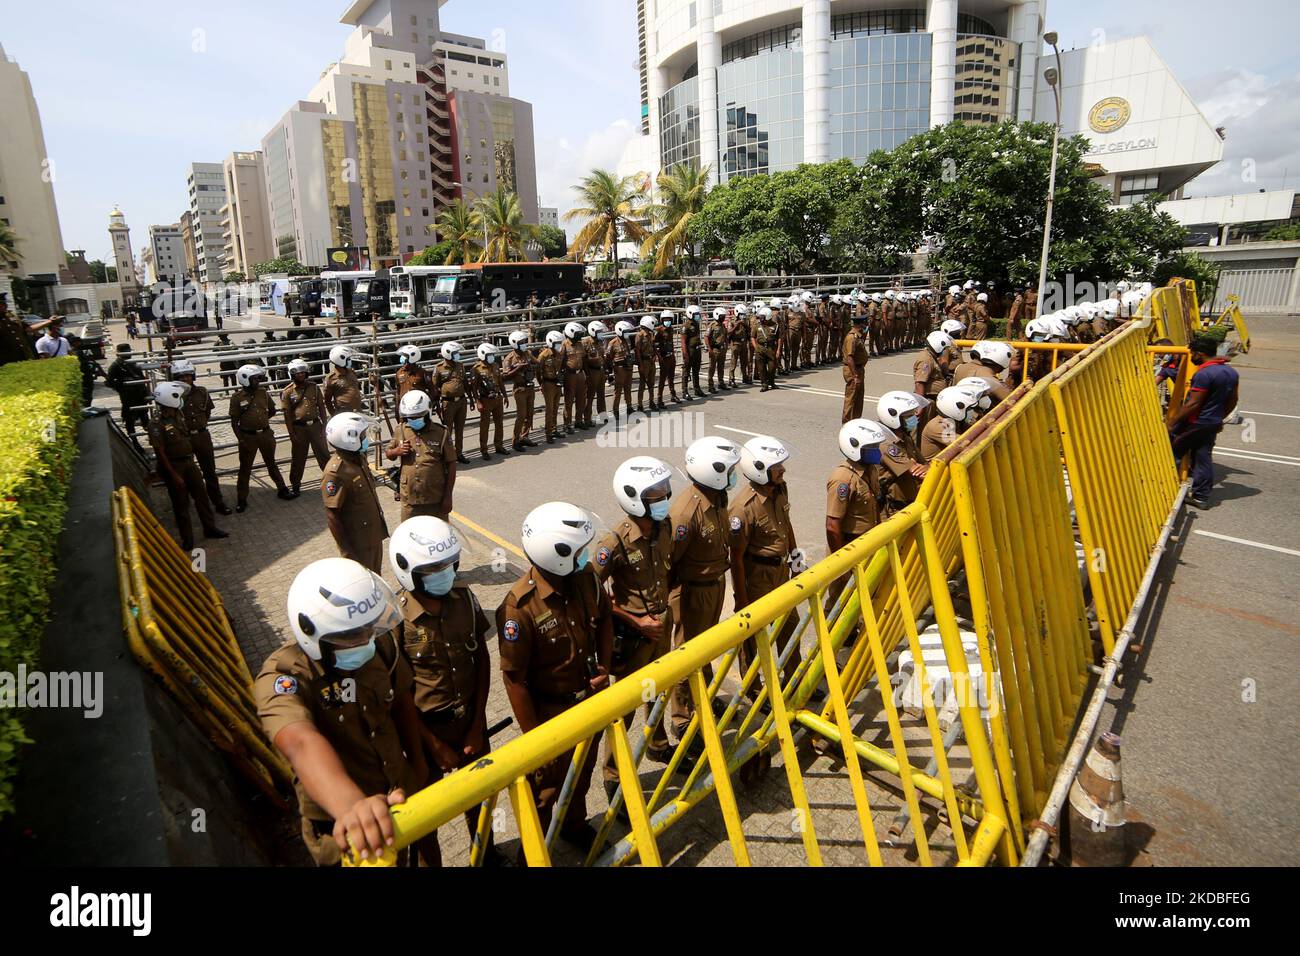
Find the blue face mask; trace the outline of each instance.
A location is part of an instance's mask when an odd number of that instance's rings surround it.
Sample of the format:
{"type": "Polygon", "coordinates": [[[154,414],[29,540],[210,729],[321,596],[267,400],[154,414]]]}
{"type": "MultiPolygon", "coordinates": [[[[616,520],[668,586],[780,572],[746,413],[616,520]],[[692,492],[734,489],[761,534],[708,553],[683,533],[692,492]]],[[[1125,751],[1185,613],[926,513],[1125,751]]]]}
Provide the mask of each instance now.
{"type": "Polygon", "coordinates": [[[881,463],[882,459],[882,453],[878,447],[863,447],[861,457],[862,463],[869,465],[877,465],[881,463]]]}
{"type": "Polygon", "coordinates": [[[736,487],[738,480],[737,474],[734,468],[730,471],[728,479],[727,490],[731,490],[736,487]]]}
{"type": "Polygon", "coordinates": [[[904,427],[909,434],[914,434],[918,428],[919,422],[919,416],[914,416],[904,420],[904,427]]]}
{"type": "Polygon", "coordinates": [[[667,499],[650,503],[649,509],[651,519],[655,521],[661,521],[668,517],[670,506],[670,500],[667,499]]]}
{"type": "Polygon", "coordinates": [[[588,548],[584,547],[578,554],[575,559],[575,572],[584,570],[588,566],[589,558],[588,548]]]}
{"type": "Polygon", "coordinates": [[[411,419],[407,421],[408,426],[414,430],[420,430],[424,428],[427,423],[427,419],[422,417],[421,418],[411,419]]]}
{"type": "Polygon", "coordinates": [[[376,643],[373,637],[368,643],[354,648],[339,649],[334,652],[334,660],[336,668],[346,671],[356,671],[363,667],[376,655],[376,643]]]}
{"type": "Polygon", "coordinates": [[[440,571],[420,576],[420,582],[423,589],[427,594],[438,597],[444,596],[449,593],[455,581],[456,571],[455,567],[449,567],[440,571]]]}
{"type": "Polygon", "coordinates": [[[368,452],[371,446],[370,439],[367,437],[362,440],[361,446],[359,450],[360,453],[364,454],[368,452]]]}

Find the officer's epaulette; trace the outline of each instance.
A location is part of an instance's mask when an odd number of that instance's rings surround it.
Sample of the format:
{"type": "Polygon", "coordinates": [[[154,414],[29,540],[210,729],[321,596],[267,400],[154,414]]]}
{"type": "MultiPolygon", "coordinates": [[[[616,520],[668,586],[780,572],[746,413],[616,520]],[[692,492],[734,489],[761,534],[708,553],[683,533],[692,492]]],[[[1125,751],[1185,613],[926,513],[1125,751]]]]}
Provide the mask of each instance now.
{"type": "Polygon", "coordinates": [[[535,590],[536,586],[530,572],[516,581],[507,595],[507,600],[518,606],[535,590]]]}

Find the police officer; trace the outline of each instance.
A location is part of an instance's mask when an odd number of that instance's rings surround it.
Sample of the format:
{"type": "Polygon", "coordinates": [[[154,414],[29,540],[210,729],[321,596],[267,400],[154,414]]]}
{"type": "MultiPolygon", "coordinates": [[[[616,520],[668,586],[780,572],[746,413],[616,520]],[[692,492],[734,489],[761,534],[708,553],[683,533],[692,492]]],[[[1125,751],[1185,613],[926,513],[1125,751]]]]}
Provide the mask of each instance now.
{"type": "Polygon", "coordinates": [[[657,331],[657,326],[654,316],[646,315],[641,318],[634,343],[634,348],[639,377],[637,395],[637,410],[645,412],[644,399],[648,393],[650,401],[650,410],[654,411],[659,409],[655,399],[655,343],[657,331]]]}
{"type": "Polygon", "coordinates": [[[867,419],[855,419],[842,425],[838,438],[839,448],[845,459],[832,472],[827,482],[826,539],[830,553],[836,552],[878,524],[881,519],[881,486],[880,467],[882,459],[881,446],[892,438],[887,428],[867,419]]]}
{"type": "Polygon", "coordinates": [[[560,351],[564,338],[562,333],[558,331],[547,332],[545,346],[538,355],[538,366],[545,407],[545,422],[546,440],[548,444],[554,443],[559,435],[558,416],[563,393],[564,365],[560,351]]]}
{"type": "Polygon", "coordinates": [[[655,330],[654,344],[657,366],[657,404],[660,409],[664,408],[663,394],[665,386],[669,389],[670,397],[675,405],[680,401],[676,391],[676,362],[673,329],[674,313],[670,310],[663,310],[659,317],[659,327],[655,330]]]}
{"type": "Polygon", "coordinates": [[[497,453],[506,456],[512,454],[505,447],[503,441],[503,413],[509,401],[497,362],[498,356],[496,346],[485,341],[477,349],[478,361],[471,370],[469,378],[469,391],[476,402],[479,410],[479,450],[483,460],[492,460],[487,445],[489,426],[494,426],[494,446],[497,453]]]}
{"type": "MultiPolygon", "coordinates": [[[[240,363],[234,359],[223,359],[219,362],[220,378],[223,387],[232,387],[236,385],[236,373],[240,363]]],[[[219,353],[236,351],[236,346],[230,340],[228,334],[222,333],[217,336],[217,343],[214,347],[214,351],[219,353]]],[[[122,346],[118,346],[121,352],[122,346]]]]}
{"type": "Polygon", "coordinates": [[[980,398],[971,386],[956,385],[942,390],[935,403],[936,413],[927,423],[921,434],[920,452],[924,462],[929,463],[958,438],[966,429],[977,421],[980,413],[980,398]]]}
{"type": "MultiPolygon", "coordinates": [[[[740,449],[735,443],[723,438],[707,437],[695,441],[686,451],[686,471],[693,484],[672,499],[669,517],[673,530],[673,547],[670,562],[670,607],[674,624],[672,644],[675,649],[718,623],[725,599],[725,576],[730,564],[727,501],[728,490],[736,486],[740,449]]],[[[694,704],[687,683],[681,683],[673,689],[671,721],[674,733],[680,740],[694,712],[694,704]]]]}
{"type": "Polygon", "coordinates": [[[615,421],[619,418],[620,407],[624,407],[629,414],[632,408],[631,387],[633,372],[634,347],[633,340],[636,334],[636,326],[629,321],[623,320],[615,325],[615,335],[606,348],[606,363],[611,372],[613,381],[613,399],[612,410],[615,421]]]}
{"type": "Polygon", "coordinates": [[[1016,292],[1007,316],[1007,336],[1010,341],[1020,340],[1023,328],[1026,323],[1025,313],[1026,309],[1026,294],[1024,289],[1016,292]]]}
{"type": "Polygon", "coordinates": [[[971,360],[958,366],[953,372],[952,383],[956,385],[971,377],[977,377],[989,381],[992,386],[992,397],[995,403],[1000,402],[1011,394],[1011,388],[1004,382],[1004,377],[1011,364],[1013,351],[1007,343],[980,341],[973,346],[970,352],[971,360]]]}
{"type": "Polygon", "coordinates": [[[318,386],[309,379],[310,366],[304,359],[295,359],[287,365],[291,381],[282,392],[281,401],[286,428],[291,442],[292,454],[289,482],[295,495],[299,494],[308,451],[312,450],[319,468],[324,469],[330,455],[324,432],[325,409],[323,396],[318,386]]]}
{"type": "Polygon", "coordinates": [[[474,407],[474,396],[467,394],[467,377],[461,362],[462,349],[460,343],[452,341],[443,344],[440,349],[442,360],[435,368],[432,379],[430,397],[438,402],[439,415],[444,425],[454,433],[454,442],[460,464],[468,464],[468,459],[464,454],[464,430],[467,413],[466,409],[467,399],[470,408],[474,407]]]}
{"type": "Polygon", "coordinates": [[[129,438],[136,448],[141,450],[135,431],[137,423],[148,430],[148,415],[146,407],[151,397],[144,370],[132,357],[132,350],[130,344],[122,343],[117,346],[117,357],[109,367],[106,377],[106,384],[118,394],[121,405],[121,420],[129,438]]]}
{"type": "MultiPolygon", "coordinates": [[[[589,565],[589,549],[594,533],[591,515],[582,508],[564,502],[549,502],[531,511],[523,523],[523,548],[530,564],[509,592],[497,612],[500,663],[507,695],[523,734],[607,686],[613,641],[612,614],[608,597],[589,565]]],[[[559,825],[560,836],[586,851],[595,840],[595,832],[585,817],[586,798],[598,751],[592,747],[574,782],[569,811],[559,825]]],[[[531,779],[542,830],[547,828],[573,756],[571,750],[533,772],[531,779]]]]}
{"type": "Polygon", "coordinates": [[[276,410],[275,404],[265,387],[266,371],[262,365],[246,364],[239,369],[236,376],[240,388],[231,395],[228,412],[230,423],[238,442],[239,468],[237,484],[237,513],[246,512],[251,472],[254,460],[260,454],[269,476],[277,487],[277,496],[282,500],[294,500],[298,495],[287,487],[276,462],[276,437],[269,423],[276,410]]]}
{"type": "Polygon", "coordinates": [[[585,429],[591,426],[583,419],[586,402],[587,380],[585,369],[587,357],[581,342],[585,331],[580,323],[573,321],[565,325],[563,341],[559,351],[564,368],[564,418],[566,433],[572,434],[578,429],[585,429]]]}
{"type": "Polygon", "coordinates": [[[779,334],[770,307],[762,307],[758,312],[752,323],[750,334],[750,342],[755,358],[755,372],[761,384],[760,393],[776,388],[776,371],[780,356],[779,334]]]}
{"type": "MultiPolygon", "coordinates": [[[[729,510],[730,559],[735,609],[742,609],[790,580],[791,570],[802,571],[807,567],[804,553],[797,546],[790,516],[790,500],[785,481],[786,465],[791,453],[782,442],[769,436],[751,438],[741,449],[740,469],[749,482],[731,503],[729,510]]],[[[779,656],[797,629],[797,614],[790,613],[774,644],[774,653],[779,656]]],[[[752,637],[742,644],[739,655],[742,675],[757,657],[757,645],[752,637]]],[[[794,647],[783,669],[783,682],[792,677],[801,659],[799,648],[794,647]]],[[[750,696],[756,698],[758,685],[751,683],[750,696]]]]}
{"type": "Polygon", "coordinates": [[[229,515],[233,513],[224,500],[216,470],[214,442],[207,426],[215,407],[208,389],[196,384],[197,370],[188,359],[178,359],[172,363],[171,377],[186,387],[183,409],[195,458],[203,476],[208,498],[215,512],[222,515],[229,515]]]}
{"type": "Polygon", "coordinates": [[[596,319],[587,325],[588,334],[582,341],[582,347],[585,354],[585,367],[586,391],[583,406],[582,420],[589,426],[593,423],[593,405],[597,416],[603,418],[606,412],[605,388],[606,382],[606,348],[603,341],[608,337],[608,331],[604,323],[596,319]]]}
{"type": "MultiPolygon", "coordinates": [[[[613,628],[612,675],[620,680],[669,652],[673,621],[669,608],[669,561],[673,543],[668,520],[672,494],[670,468],[664,461],[643,455],[627,460],[616,470],[613,480],[614,495],[627,516],[596,543],[594,562],[596,576],[610,587],[612,594],[613,628]]],[[[666,732],[666,720],[661,720],[650,736],[646,753],[653,759],[665,762],[672,753],[666,732]]],[[[606,793],[611,799],[619,779],[611,739],[607,734],[604,779],[606,793]]],[[[653,702],[645,707],[648,721],[653,702]]]]}
{"type": "Polygon", "coordinates": [[[699,305],[687,305],[681,333],[682,359],[682,396],[684,400],[691,398],[691,387],[693,382],[695,398],[702,397],[704,393],[700,383],[702,360],[702,344],[701,311],[699,305]]]}
{"type": "Polygon", "coordinates": [[[987,337],[990,317],[987,306],[988,300],[988,293],[980,292],[976,294],[973,308],[974,320],[971,332],[971,338],[978,341],[987,337]]]}
{"type": "Polygon", "coordinates": [[[750,337],[749,318],[749,308],[743,304],[738,304],[735,309],[728,332],[729,350],[729,359],[727,369],[729,387],[737,387],[736,374],[738,368],[741,373],[742,381],[746,384],[752,383],[749,348],[750,337]]]}
{"type": "Polygon", "coordinates": [[[327,415],[332,416],[345,411],[360,412],[363,406],[360,382],[353,369],[356,362],[356,353],[350,347],[341,345],[333,348],[329,354],[330,370],[326,377],[322,391],[327,415]]]}
{"type": "Polygon", "coordinates": [[[341,556],[357,562],[377,574],[382,572],[383,542],[388,536],[387,525],[376,493],[375,482],[366,458],[370,446],[368,421],[360,414],[345,412],[331,418],[326,427],[326,437],[335,452],[322,473],[321,489],[328,527],[335,540],[341,556]]]}
{"type": "Polygon", "coordinates": [[[538,444],[529,437],[533,428],[534,405],[539,366],[537,360],[528,348],[529,333],[524,330],[517,330],[508,337],[510,348],[502,361],[502,376],[504,383],[512,389],[515,402],[516,415],[513,432],[512,449],[520,451],[538,444]]]}
{"type": "MultiPolygon", "coordinates": [[[[394,838],[390,809],[429,783],[429,772],[421,746],[420,719],[414,703],[412,673],[393,633],[402,621],[392,589],[379,577],[354,562],[332,557],[310,564],[297,575],[288,593],[288,618],[294,638],[268,656],[255,682],[254,697],[265,734],[293,766],[304,842],[318,866],[336,865],[351,844],[362,858],[378,858],[394,838]]],[[[437,860],[435,844],[426,860],[437,860]]]]}
{"type": "Polygon", "coordinates": [[[846,336],[843,347],[842,371],[845,383],[845,394],[842,412],[842,423],[861,417],[864,399],[865,370],[869,357],[865,316],[856,316],[854,327],[846,336]]]}
{"type": "Polygon", "coordinates": [[[714,310],[712,319],[706,331],[705,340],[709,358],[708,379],[708,390],[710,394],[715,394],[719,388],[725,390],[729,388],[724,379],[725,362],[727,354],[727,346],[726,309],[719,307],[714,310]]]}
{"type": "Polygon", "coordinates": [[[193,446],[183,407],[187,386],[179,382],[162,382],[153,389],[153,398],[160,414],[149,430],[149,437],[157,458],[158,470],[166,485],[183,547],[187,551],[193,551],[195,544],[189,506],[191,498],[201,520],[205,538],[227,538],[228,534],[217,527],[201,471],[195,462],[193,446]]]}
{"type": "Polygon", "coordinates": [[[400,364],[395,374],[397,402],[411,390],[419,390],[427,393],[431,392],[431,382],[429,374],[420,364],[423,354],[418,346],[411,344],[399,349],[397,354],[400,364]]]}
{"type": "Polygon", "coordinates": [[[956,351],[956,347],[950,335],[942,330],[930,333],[927,337],[925,350],[915,362],[913,371],[914,389],[916,393],[933,401],[940,391],[948,385],[951,356],[956,351]]]}
{"type": "MultiPolygon", "coordinates": [[[[491,664],[486,641],[491,626],[470,587],[457,581],[461,552],[461,540],[445,521],[433,516],[418,516],[404,521],[394,532],[388,548],[390,564],[400,587],[395,598],[403,619],[402,646],[413,675],[415,707],[418,711],[432,784],[445,774],[473,763],[489,752],[486,711],[489,693],[491,664]]],[[[476,832],[480,808],[476,805],[464,814],[472,838],[476,832]]],[[[499,864],[499,854],[489,845],[484,863],[499,864]]]]}
{"type": "Polygon", "coordinates": [[[399,402],[399,424],[385,452],[386,459],[400,463],[400,480],[401,518],[403,522],[415,516],[431,516],[448,521],[452,507],[457,461],[457,451],[446,427],[433,419],[431,398],[421,390],[411,390],[399,402]]]}
{"type": "Polygon", "coordinates": [[[901,391],[890,391],[881,396],[877,404],[877,419],[894,432],[891,440],[881,444],[883,471],[882,480],[884,509],[883,516],[888,517],[915,501],[923,479],[928,471],[917,445],[921,422],[929,404],[928,400],[915,394],[901,391]]]}

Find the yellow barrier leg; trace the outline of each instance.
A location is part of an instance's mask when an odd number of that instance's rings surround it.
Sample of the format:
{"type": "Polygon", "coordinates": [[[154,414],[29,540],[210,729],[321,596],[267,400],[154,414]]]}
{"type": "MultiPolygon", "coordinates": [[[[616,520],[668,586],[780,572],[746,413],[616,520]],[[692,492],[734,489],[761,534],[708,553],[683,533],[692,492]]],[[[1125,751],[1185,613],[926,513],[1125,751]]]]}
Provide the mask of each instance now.
{"type": "Polygon", "coordinates": [[[639,858],[643,866],[660,867],[661,862],[647,812],[644,798],[624,723],[621,717],[612,724],[614,750],[617,768],[639,858]]]}
{"type": "Polygon", "coordinates": [[[542,829],[531,787],[526,775],[521,775],[510,784],[511,801],[527,865],[531,867],[549,867],[551,863],[544,833],[542,829]]]}
{"type": "Polygon", "coordinates": [[[690,675],[690,686],[705,745],[707,757],[714,781],[721,811],[723,815],[735,862],[738,866],[750,866],[750,860],[730,778],[727,763],[711,707],[711,700],[701,670],[694,670],[690,675]]]}

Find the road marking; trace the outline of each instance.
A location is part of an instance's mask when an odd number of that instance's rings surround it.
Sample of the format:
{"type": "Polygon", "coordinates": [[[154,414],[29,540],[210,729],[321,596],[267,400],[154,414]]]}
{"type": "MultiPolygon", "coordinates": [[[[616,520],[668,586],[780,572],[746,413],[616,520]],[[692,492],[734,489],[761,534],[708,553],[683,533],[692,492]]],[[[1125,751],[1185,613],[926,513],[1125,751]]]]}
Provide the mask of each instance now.
{"type": "Polygon", "coordinates": [[[1296,415],[1275,413],[1270,413],[1259,411],[1240,410],[1240,414],[1245,415],[1258,415],[1268,417],[1275,417],[1279,418],[1300,420],[1300,415],[1296,415]]]}
{"type": "Polygon", "coordinates": [[[1296,550],[1241,538],[1234,537],[1202,530],[1194,530],[1194,534],[1228,542],[1300,557],[1300,550],[1296,550]]]}
{"type": "Polygon", "coordinates": [[[910,378],[914,377],[909,373],[904,373],[887,371],[882,373],[884,374],[892,376],[910,378]]]}
{"type": "MultiPolygon", "coordinates": [[[[844,396],[842,392],[837,392],[805,386],[785,385],[779,388],[792,391],[799,391],[836,398],[842,400],[844,396]]],[[[863,399],[871,401],[878,401],[881,396],[865,395],[863,399]]]]}
{"type": "Polygon", "coordinates": [[[1244,454],[1235,454],[1231,452],[1221,450],[1216,448],[1214,451],[1215,456],[1273,464],[1279,464],[1294,467],[1300,467],[1300,461],[1289,461],[1244,454]]]}
{"type": "Polygon", "coordinates": [[[715,426],[720,430],[732,432],[753,437],[767,437],[767,436],[757,433],[747,431],[726,426],[715,426]]]}
{"type": "Polygon", "coordinates": [[[1216,450],[1221,450],[1249,455],[1257,455],[1269,458],[1280,459],[1286,461],[1300,461],[1300,457],[1284,455],[1259,451],[1252,449],[1245,449],[1228,446],[1216,446],[1216,450]]]}
{"type": "Polygon", "coordinates": [[[491,532],[457,512],[453,511],[450,515],[452,519],[465,525],[473,531],[499,546],[504,548],[523,560],[528,561],[527,557],[521,549],[491,532]]]}

